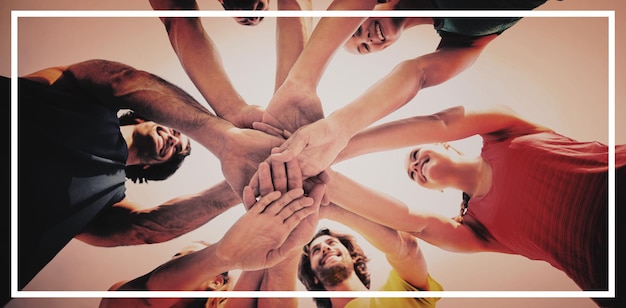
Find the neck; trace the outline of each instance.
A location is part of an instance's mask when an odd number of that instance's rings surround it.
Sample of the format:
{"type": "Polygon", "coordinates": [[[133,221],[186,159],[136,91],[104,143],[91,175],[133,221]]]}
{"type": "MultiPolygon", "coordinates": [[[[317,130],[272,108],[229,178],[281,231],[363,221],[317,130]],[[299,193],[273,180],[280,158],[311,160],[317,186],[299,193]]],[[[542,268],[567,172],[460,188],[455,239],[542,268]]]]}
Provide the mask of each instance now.
{"type": "Polygon", "coordinates": [[[488,163],[480,156],[474,159],[459,162],[458,169],[459,171],[456,180],[452,185],[456,188],[465,192],[471,196],[469,197],[477,197],[482,196],[488,192],[491,185],[491,169],[488,163]]]}
{"type": "MultiPolygon", "coordinates": [[[[327,291],[369,291],[363,284],[354,271],[350,277],[339,284],[331,287],[324,286],[327,291]]],[[[331,297],[332,308],[343,307],[349,302],[356,297],[331,297]]]]}
{"type": "Polygon", "coordinates": [[[135,151],[132,150],[133,139],[134,125],[122,125],[124,126],[120,126],[120,131],[126,143],[129,150],[129,154],[126,162],[126,166],[139,164],[139,159],[135,151]]]}

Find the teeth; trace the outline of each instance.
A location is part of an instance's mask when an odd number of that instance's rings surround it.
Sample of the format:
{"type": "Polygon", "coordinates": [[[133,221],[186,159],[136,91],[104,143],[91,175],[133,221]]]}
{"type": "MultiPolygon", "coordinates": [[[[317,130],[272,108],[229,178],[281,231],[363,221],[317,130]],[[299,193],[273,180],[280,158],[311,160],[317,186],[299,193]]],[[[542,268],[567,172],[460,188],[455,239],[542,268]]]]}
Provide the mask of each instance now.
{"type": "Polygon", "coordinates": [[[384,42],[386,38],[385,37],[382,32],[382,31],[381,27],[379,23],[376,23],[375,26],[376,34],[379,40],[383,42],[384,42]]]}

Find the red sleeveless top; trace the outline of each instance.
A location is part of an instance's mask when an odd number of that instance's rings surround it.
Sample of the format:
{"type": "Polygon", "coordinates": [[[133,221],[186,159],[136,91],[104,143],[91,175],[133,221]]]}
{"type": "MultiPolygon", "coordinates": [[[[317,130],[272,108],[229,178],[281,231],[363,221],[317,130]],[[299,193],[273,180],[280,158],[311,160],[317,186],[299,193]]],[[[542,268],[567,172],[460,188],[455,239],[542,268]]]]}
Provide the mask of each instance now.
{"type": "MultiPolygon", "coordinates": [[[[534,260],[542,260],[563,271],[584,290],[608,290],[607,272],[608,274],[608,146],[597,142],[580,142],[553,132],[541,132],[497,141],[485,139],[481,156],[491,165],[493,172],[492,185],[487,195],[469,200],[467,217],[482,224],[493,240],[512,252],[534,260]]],[[[620,181],[626,180],[626,145],[616,146],[616,173],[620,181]]],[[[624,183],[616,184],[616,191],[624,183]]]]}

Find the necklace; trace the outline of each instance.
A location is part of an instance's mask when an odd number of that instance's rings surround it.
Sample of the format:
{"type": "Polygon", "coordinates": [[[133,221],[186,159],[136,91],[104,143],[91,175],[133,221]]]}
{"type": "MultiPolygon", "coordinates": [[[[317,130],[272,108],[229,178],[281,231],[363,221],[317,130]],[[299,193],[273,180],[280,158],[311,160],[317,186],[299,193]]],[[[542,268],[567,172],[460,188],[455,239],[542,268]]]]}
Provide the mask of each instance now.
{"type": "Polygon", "coordinates": [[[462,202],[460,205],[460,216],[462,217],[467,213],[470,197],[467,193],[463,192],[462,195],[462,202]]]}

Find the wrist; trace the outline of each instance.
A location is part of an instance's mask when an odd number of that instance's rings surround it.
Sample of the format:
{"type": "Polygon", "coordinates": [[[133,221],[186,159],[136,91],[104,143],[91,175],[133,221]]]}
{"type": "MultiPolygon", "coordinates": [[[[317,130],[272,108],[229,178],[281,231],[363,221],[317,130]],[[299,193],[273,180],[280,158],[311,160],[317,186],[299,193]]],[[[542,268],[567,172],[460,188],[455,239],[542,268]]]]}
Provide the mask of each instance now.
{"type": "Polygon", "coordinates": [[[324,121],[326,121],[329,128],[336,140],[345,146],[350,140],[359,130],[358,126],[353,124],[355,122],[354,116],[351,116],[345,112],[341,109],[330,114],[324,121]]]}

